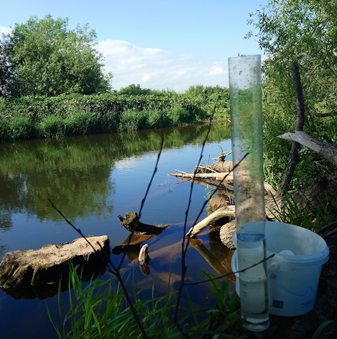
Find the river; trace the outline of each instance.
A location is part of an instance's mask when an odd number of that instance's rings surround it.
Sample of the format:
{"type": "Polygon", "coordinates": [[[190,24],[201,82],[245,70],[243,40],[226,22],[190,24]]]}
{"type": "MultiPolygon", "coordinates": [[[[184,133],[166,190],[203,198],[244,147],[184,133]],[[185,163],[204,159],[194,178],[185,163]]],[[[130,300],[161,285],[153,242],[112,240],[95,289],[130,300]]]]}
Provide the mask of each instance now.
{"type": "MultiPolygon", "coordinates": [[[[122,244],[130,233],[120,225],[117,215],[124,216],[127,211],[138,211],[155,166],[163,132],[164,144],[158,168],[142,212],[141,222],[151,224],[171,224],[160,235],[145,241],[149,245],[150,265],[150,275],[144,276],[131,256],[127,256],[122,271],[131,275],[136,288],[145,289],[144,296],[149,298],[153,282],[156,293],[165,293],[170,275],[175,288],[179,287],[181,247],[184,220],[191,184],[167,175],[177,169],[188,172],[192,171],[198,163],[202,144],[207,134],[207,125],[192,126],[118,134],[108,134],[66,138],[58,140],[35,140],[0,144],[0,261],[7,252],[25,249],[37,249],[47,244],[70,242],[79,236],[50,205],[48,198],[86,235],[108,235],[111,248],[122,244]]],[[[0,328],[1,338],[58,338],[47,313],[47,306],[55,324],[60,325],[62,321],[58,314],[58,295],[41,300],[35,295],[8,294],[0,290],[0,328]]],[[[209,252],[229,262],[232,254],[214,235],[205,234],[198,237],[203,246],[201,252],[190,246],[187,253],[187,280],[191,282],[202,280],[204,272],[218,274],[205,260],[209,252]]],[[[220,147],[225,151],[231,148],[229,126],[223,123],[213,124],[203,153],[202,164],[219,155],[220,147]]],[[[200,185],[194,185],[192,201],[188,216],[188,226],[192,225],[207,195],[207,187],[200,185]]],[[[210,307],[205,300],[210,291],[206,283],[189,288],[189,292],[197,308],[210,307]]],[[[61,293],[60,302],[61,308],[65,313],[69,303],[69,296],[67,291],[61,293]]],[[[118,264],[122,256],[111,254],[112,261],[118,264]]],[[[203,211],[201,219],[208,213],[203,211]]],[[[102,278],[110,277],[107,272],[102,278]]]]}

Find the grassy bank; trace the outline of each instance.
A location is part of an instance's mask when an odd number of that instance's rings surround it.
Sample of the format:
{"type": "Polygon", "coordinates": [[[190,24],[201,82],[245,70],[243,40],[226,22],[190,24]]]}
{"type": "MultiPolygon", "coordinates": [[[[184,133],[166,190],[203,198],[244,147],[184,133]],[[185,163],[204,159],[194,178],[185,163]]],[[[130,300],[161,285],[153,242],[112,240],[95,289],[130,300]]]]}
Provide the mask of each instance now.
{"type": "MultiPolygon", "coordinates": [[[[210,284],[210,294],[207,298],[213,298],[217,303],[216,307],[201,310],[195,309],[189,296],[190,307],[187,309],[179,306],[178,316],[175,323],[174,316],[177,293],[173,288],[173,284],[168,284],[166,294],[161,296],[155,296],[154,288],[152,288],[152,297],[145,299],[141,298],[141,291],[134,291],[129,295],[141,325],[148,338],[209,338],[215,335],[219,338],[235,337],[246,332],[243,326],[244,322],[240,314],[240,298],[229,291],[229,283],[225,279],[221,282],[214,280],[210,284]],[[220,324],[224,325],[220,333],[218,329],[220,324]]],[[[120,284],[115,284],[115,279],[91,281],[85,288],[82,283],[81,275],[72,267],[69,279],[69,285],[74,293],[69,293],[70,306],[67,313],[63,315],[59,307],[59,316],[63,321],[60,327],[54,325],[57,334],[60,339],[90,338],[124,338],[133,339],[144,338],[127,302],[120,284]]],[[[208,275],[204,277],[214,279],[214,275],[208,275]]],[[[56,319],[52,319],[49,312],[50,319],[54,323],[56,319]]]]}
{"type": "Polygon", "coordinates": [[[10,141],[39,138],[57,138],[65,136],[92,134],[128,131],[197,123],[207,120],[214,113],[214,119],[218,120],[229,117],[228,92],[227,88],[195,86],[190,88],[187,92],[180,94],[173,91],[160,91],[142,90],[136,87],[129,90],[124,89],[118,93],[111,93],[99,95],[90,95],[86,96],[77,94],[47,98],[43,97],[25,97],[0,100],[0,141],[10,141]]]}

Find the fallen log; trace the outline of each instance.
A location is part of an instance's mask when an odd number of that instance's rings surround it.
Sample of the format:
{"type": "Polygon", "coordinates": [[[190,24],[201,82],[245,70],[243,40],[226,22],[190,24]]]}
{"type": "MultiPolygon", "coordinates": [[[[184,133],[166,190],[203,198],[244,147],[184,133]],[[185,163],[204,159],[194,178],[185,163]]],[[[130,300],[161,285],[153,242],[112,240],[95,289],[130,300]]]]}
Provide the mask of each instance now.
{"type": "Polygon", "coordinates": [[[228,205],[230,206],[223,207],[217,210],[190,229],[186,235],[186,237],[190,238],[194,237],[211,224],[222,218],[227,217],[234,217],[235,215],[235,206],[233,205],[228,205]]]}
{"type": "Polygon", "coordinates": [[[47,245],[37,250],[19,250],[7,253],[4,257],[0,265],[0,288],[15,298],[31,299],[36,298],[42,299],[57,294],[59,282],[64,283],[68,287],[69,267],[69,261],[75,266],[80,265],[83,269],[83,273],[82,277],[83,281],[90,280],[93,274],[102,274],[106,271],[106,266],[110,258],[110,251],[109,240],[107,236],[94,237],[90,235],[87,239],[93,247],[89,245],[85,238],[81,238],[75,239],[72,243],[68,243],[55,245],[47,245]]]}
{"type": "Polygon", "coordinates": [[[226,160],[224,161],[220,161],[214,162],[210,165],[208,166],[209,168],[218,172],[228,172],[232,171],[233,165],[231,160],[226,160]]]}
{"type": "Polygon", "coordinates": [[[219,208],[229,206],[227,205],[232,205],[232,197],[226,194],[221,194],[219,192],[213,196],[212,196],[208,203],[207,213],[210,215],[214,212],[218,210],[219,208]]]}
{"type": "MultiPolygon", "coordinates": [[[[213,223],[225,217],[235,217],[235,205],[229,205],[221,207],[215,211],[196,225],[190,229],[186,235],[186,237],[191,238],[195,237],[205,229],[213,223]]],[[[220,238],[224,245],[231,249],[235,248],[232,241],[233,236],[236,230],[236,223],[234,219],[232,221],[221,226],[220,233],[220,238]]],[[[276,215],[279,213],[277,203],[271,196],[266,196],[266,214],[267,220],[274,220],[276,215]]],[[[248,200],[247,204],[243,204],[242,208],[254,208],[253,207],[248,200]]]]}
{"type": "MultiPolygon", "coordinates": [[[[229,182],[232,183],[233,181],[233,173],[231,172],[217,173],[188,173],[180,171],[178,171],[182,173],[169,173],[170,176],[174,176],[179,178],[183,178],[189,180],[194,178],[199,179],[213,179],[219,181],[229,182]]],[[[266,194],[271,194],[275,196],[276,192],[270,184],[266,182],[264,182],[264,188],[266,192],[266,194]]]]}
{"type": "Polygon", "coordinates": [[[208,179],[223,180],[227,182],[232,182],[233,180],[233,174],[229,172],[219,173],[188,173],[182,172],[184,173],[170,173],[169,175],[181,178],[199,178],[208,179]]]}

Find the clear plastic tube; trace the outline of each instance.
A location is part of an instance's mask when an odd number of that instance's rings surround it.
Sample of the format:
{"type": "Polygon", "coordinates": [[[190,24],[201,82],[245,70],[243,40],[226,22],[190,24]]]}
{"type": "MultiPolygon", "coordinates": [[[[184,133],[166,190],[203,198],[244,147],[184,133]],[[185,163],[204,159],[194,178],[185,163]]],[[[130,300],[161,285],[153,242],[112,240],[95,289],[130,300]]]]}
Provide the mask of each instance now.
{"type": "MultiPolygon", "coordinates": [[[[262,135],[261,73],[261,55],[255,55],[233,58],[229,58],[229,79],[230,95],[231,129],[233,165],[240,164],[234,171],[234,194],[236,210],[236,222],[238,261],[238,269],[242,270],[257,263],[265,258],[265,216],[262,135]]],[[[241,314],[246,320],[245,326],[252,331],[262,331],[269,327],[268,293],[266,263],[264,262],[239,274],[240,284],[241,314]]]]}

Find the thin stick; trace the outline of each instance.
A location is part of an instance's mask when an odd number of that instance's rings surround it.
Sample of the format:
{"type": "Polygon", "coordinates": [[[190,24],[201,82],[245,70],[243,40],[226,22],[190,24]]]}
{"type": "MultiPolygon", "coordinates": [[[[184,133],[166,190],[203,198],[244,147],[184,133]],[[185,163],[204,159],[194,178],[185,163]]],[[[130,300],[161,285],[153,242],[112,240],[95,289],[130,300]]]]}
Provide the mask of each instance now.
{"type": "MultiPolygon", "coordinates": [[[[140,219],[143,207],[149,191],[155,175],[157,171],[158,165],[162,151],[164,142],[163,131],[162,133],[162,137],[161,142],[160,149],[157,156],[157,159],[154,170],[149,183],[145,194],[143,199],[142,200],[140,208],[138,215],[138,220],[140,219]]],[[[118,269],[119,271],[125,259],[127,252],[128,251],[124,251],[122,258],[118,267],[118,269]]],[[[137,226],[138,222],[136,222],[134,228],[131,233],[131,237],[128,239],[128,243],[124,246],[128,247],[130,243],[133,235],[134,234],[134,230],[137,226]]]]}
{"type": "MultiPolygon", "coordinates": [[[[81,237],[85,239],[85,240],[93,250],[96,254],[97,253],[96,249],[94,247],[88,239],[83,234],[80,228],[76,228],[52,202],[51,199],[48,198],[49,201],[51,205],[63,218],[75,231],[81,235],[81,237]]],[[[108,259],[108,263],[110,263],[113,269],[116,270],[116,268],[112,262],[111,263],[110,258],[105,255],[105,259],[108,259]]],[[[115,273],[111,271],[110,273],[114,274],[115,276],[115,273]]],[[[106,253],[99,252],[103,255],[106,253]]]]}
{"type": "MultiPolygon", "coordinates": [[[[123,290],[124,294],[124,295],[129,306],[132,314],[142,334],[145,339],[149,339],[138,317],[136,310],[133,305],[121,275],[120,276],[120,272],[119,268],[116,268],[112,262],[110,258],[108,258],[108,268],[109,272],[115,276],[116,276],[123,290]],[[109,267],[110,264],[112,266],[111,267],[109,267]]],[[[64,215],[52,202],[50,199],[48,199],[52,206],[64,219],[74,230],[80,234],[93,249],[96,254],[97,252],[95,249],[92,245],[84,235],[80,229],[75,227],[64,215]]],[[[103,252],[98,252],[101,253],[103,252]]]]}

